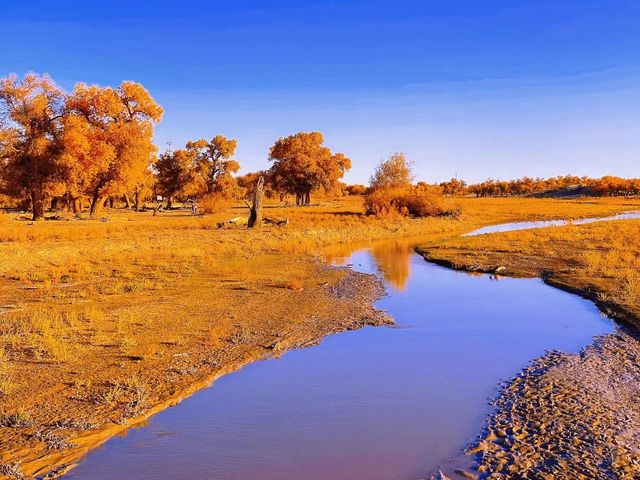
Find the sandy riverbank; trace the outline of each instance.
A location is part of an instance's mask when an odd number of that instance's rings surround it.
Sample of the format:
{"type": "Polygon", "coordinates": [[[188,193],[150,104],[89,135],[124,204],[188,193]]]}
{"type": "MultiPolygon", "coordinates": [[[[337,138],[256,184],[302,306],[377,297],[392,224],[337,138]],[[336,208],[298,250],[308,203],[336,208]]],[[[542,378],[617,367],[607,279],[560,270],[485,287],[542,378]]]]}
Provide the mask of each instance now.
{"type": "MultiPolygon", "coordinates": [[[[314,274],[319,281],[318,285],[285,294],[271,293],[271,301],[289,304],[273,316],[248,298],[240,307],[227,309],[227,315],[243,315],[244,321],[219,339],[215,349],[204,341],[199,347],[185,348],[173,355],[168,364],[158,361],[153,364],[134,359],[123,359],[121,363],[101,370],[100,374],[122,380],[105,384],[101,391],[76,386],[68,395],[47,398],[47,408],[39,412],[16,411],[2,415],[4,471],[17,478],[48,474],[54,476],[64,473],[90,449],[133,426],[143,424],[146,418],[179,401],[223,375],[234,371],[250,362],[282,354],[288,350],[314,345],[327,335],[368,325],[380,325],[392,323],[391,319],[370,305],[384,293],[381,284],[372,276],[315,265],[314,274]]],[[[92,378],[91,374],[85,373],[84,378],[92,378]]]]}
{"type": "Polygon", "coordinates": [[[640,477],[640,408],[637,399],[640,394],[640,344],[636,334],[622,330],[617,333],[600,338],[577,356],[552,351],[534,362],[505,386],[495,403],[496,411],[491,417],[486,431],[478,443],[469,448],[469,453],[477,455],[478,471],[490,478],[634,479],[640,477]]]}

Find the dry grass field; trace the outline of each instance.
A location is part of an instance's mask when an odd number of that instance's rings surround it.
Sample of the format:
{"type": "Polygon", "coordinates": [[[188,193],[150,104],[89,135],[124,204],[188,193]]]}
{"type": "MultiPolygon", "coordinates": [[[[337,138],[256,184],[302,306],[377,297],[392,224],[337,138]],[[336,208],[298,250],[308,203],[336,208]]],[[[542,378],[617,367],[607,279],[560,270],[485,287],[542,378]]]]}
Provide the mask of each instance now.
{"type": "Polygon", "coordinates": [[[599,285],[598,294],[625,308],[637,308],[638,278],[630,273],[638,268],[638,227],[628,223],[567,227],[572,236],[567,238],[561,229],[504,235],[498,245],[489,238],[457,239],[460,234],[484,225],[511,221],[598,216],[639,208],[639,201],[623,199],[571,200],[535,199],[445,199],[449,204],[463,208],[459,218],[379,219],[365,216],[361,197],[322,200],[318,205],[301,208],[268,206],[265,216],[289,219],[289,225],[250,230],[240,224],[218,228],[218,223],[247,213],[238,206],[216,215],[198,217],[181,210],[159,213],[110,210],[97,219],[63,218],[34,223],[17,214],[0,214],[0,413],[1,473],[43,474],[55,467],[60,473],[92,447],[247,362],[314,343],[331,332],[391,321],[371,306],[382,293],[379,282],[371,277],[329,267],[323,262],[329,247],[389,238],[420,237],[431,247],[429,253],[460,262],[467,260],[511,266],[505,259],[526,258],[531,265],[530,274],[557,269],[559,281],[599,285]]]}

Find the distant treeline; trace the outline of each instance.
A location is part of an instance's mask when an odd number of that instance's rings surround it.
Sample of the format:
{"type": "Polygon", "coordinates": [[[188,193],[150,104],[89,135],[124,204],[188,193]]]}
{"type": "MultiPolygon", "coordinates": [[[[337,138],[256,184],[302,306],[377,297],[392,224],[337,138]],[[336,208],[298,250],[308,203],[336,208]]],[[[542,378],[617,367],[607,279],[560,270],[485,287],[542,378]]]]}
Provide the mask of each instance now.
{"type": "Polygon", "coordinates": [[[507,181],[490,179],[480,183],[468,184],[463,180],[455,178],[440,184],[444,195],[457,196],[474,195],[480,197],[520,196],[550,194],[554,193],[563,194],[578,194],[598,196],[619,196],[640,195],[640,178],[627,179],[613,176],[605,176],[601,178],[580,177],[571,175],[546,178],[548,179],[527,177],[507,181]]]}

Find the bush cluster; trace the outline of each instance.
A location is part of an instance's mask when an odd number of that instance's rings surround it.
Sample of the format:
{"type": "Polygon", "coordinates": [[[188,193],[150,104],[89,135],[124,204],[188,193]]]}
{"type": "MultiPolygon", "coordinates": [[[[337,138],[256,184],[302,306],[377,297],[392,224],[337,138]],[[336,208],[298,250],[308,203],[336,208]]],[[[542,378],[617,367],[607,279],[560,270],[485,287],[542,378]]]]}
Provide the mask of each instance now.
{"type": "Polygon", "coordinates": [[[233,202],[233,198],[229,196],[220,193],[214,192],[215,193],[205,194],[198,202],[198,206],[199,210],[203,213],[210,214],[218,213],[226,210],[230,207],[233,202]]]}
{"type": "Polygon", "coordinates": [[[442,196],[439,190],[433,187],[413,186],[396,189],[372,189],[365,196],[365,207],[367,214],[383,217],[390,216],[404,216],[419,217],[440,216],[449,213],[444,207],[442,203],[442,196]]]}

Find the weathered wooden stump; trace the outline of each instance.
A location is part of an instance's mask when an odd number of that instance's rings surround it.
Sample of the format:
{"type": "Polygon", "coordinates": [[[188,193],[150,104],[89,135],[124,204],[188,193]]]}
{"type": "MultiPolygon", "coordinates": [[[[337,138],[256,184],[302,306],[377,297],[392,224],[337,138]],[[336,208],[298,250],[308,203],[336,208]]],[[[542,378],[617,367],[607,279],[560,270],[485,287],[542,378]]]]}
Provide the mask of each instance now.
{"type": "Polygon", "coordinates": [[[247,225],[248,225],[248,228],[258,228],[262,226],[262,202],[264,194],[264,179],[262,175],[258,180],[254,192],[253,200],[253,204],[249,207],[250,213],[247,225]]]}

